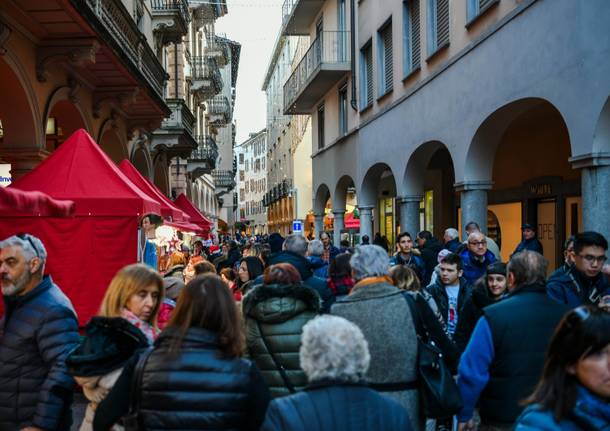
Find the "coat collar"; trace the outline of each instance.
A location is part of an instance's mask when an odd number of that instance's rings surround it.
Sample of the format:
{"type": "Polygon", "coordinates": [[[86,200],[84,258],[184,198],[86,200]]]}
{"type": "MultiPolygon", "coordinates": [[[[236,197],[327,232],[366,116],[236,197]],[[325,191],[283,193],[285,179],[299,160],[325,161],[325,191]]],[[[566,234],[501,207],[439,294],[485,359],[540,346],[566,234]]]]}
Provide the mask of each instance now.
{"type": "Polygon", "coordinates": [[[33,289],[24,295],[20,295],[4,296],[4,301],[8,308],[18,307],[23,305],[27,303],[43,293],[49,290],[54,284],[50,275],[45,275],[39,284],[33,289]]]}
{"type": "Polygon", "coordinates": [[[349,295],[341,299],[342,302],[346,302],[353,301],[375,297],[381,297],[394,295],[401,292],[399,289],[391,284],[391,279],[385,275],[381,277],[370,277],[359,281],[352,289],[349,295]]]}

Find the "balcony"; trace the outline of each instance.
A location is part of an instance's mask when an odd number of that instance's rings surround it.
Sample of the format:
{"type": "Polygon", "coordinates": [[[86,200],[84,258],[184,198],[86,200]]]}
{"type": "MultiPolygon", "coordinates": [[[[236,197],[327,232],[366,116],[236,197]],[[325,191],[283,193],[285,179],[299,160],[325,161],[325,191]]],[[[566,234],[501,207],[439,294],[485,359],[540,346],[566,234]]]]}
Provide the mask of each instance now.
{"type": "Polygon", "coordinates": [[[159,46],[164,46],[170,43],[177,43],[181,41],[183,36],[188,33],[188,26],[190,22],[190,16],[188,8],[188,4],[186,0],[151,0],[152,20],[153,32],[157,41],[159,46]]]}
{"type": "Polygon", "coordinates": [[[152,143],[152,149],[166,151],[169,158],[177,157],[188,158],[193,150],[197,149],[197,143],[193,136],[193,129],[195,122],[195,117],[183,99],[165,99],[172,112],[171,116],[167,118],[161,123],[161,127],[153,132],[152,143]]]}
{"type": "Polygon", "coordinates": [[[324,0],[285,0],[282,9],[282,35],[309,35],[310,31],[309,30],[312,23],[316,18],[324,3],[324,0]]]}
{"type": "Polygon", "coordinates": [[[214,59],[219,67],[223,67],[227,65],[229,61],[229,47],[227,42],[225,38],[216,35],[212,37],[206,53],[210,58],[214,59]]]}
{"type": "Polygon", "coordinates": [[[218,157],[218,148],[214,139],[209,136],[198,136],[196,139],[198,145],[197,149],[193,150],[191,156],[188,158],[187,171],[191,174],[192,178],[197,178],[205,174],[210,174],[216,167],[216,161],[218,157]]]}
{"type": "Polygon", "coordinates": [[[191,89],[200,100],[206,100],[220,93],[223,87],[223,82],[220,71],[217,64],[213,59],[206,56],[195,56],[191,58],[191,73],[190,73],[192,82],[191,89]]]}
{"type": "Polygon", "coordinates": [[[214,179],[215,186],[218,188],[225,188],[229,191],[234,189],[236,185],[235,178],[235,172],[230,170],[215,170],[211,173],[214,179]]]}
{"type": "Polygon", "coordinates": [[[209,124],[217,127],[221,127],[225,126],[230,123],[231,115],[231,110],[228,99],[223,95],[218,95],[210,99],[207,103],[207,110],[209,118],[209,124]]]}
{"type": "Polygon", "coordinates": [[[284,86],[284,114],[310,114],[319,100],[351,70],[350,31],[337,31],[335,32],[322,32],[313,42],[284,86]]]}
{"type": "Polygon", "coordinates": [[[188,0],[189,5],[193,10],[193,17],[196,28],[200,28],[206,25],[214,23],[216,19],[227,14],[227,9],[226,0],[188,0]]]}

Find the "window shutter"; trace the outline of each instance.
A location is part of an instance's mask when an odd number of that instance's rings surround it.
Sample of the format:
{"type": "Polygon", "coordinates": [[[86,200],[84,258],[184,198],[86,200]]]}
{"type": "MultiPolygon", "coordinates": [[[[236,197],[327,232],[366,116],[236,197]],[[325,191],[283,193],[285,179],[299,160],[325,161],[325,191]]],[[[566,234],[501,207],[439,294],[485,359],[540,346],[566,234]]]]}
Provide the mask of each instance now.
{"type": "Polygon", "coordinates": [[[437,0],[436,4],[437,8],[436,12],[437,22],[437,49],[449,43],[449,0],[437,0]]]}
{"type": "Polygon", "coordinates": [[[385,81],[385,91],[388,91],[393,88],[393,60],[392,37],[392,25],[390,24],[384,29],[383,33],[384,55],[385,81]]]}
{"type": "Polygon", "coordinates": [[[372,104],[373,100],[373,67],[372,52],[372,48],[370,45],[366,50],[365,57],[366,55],[366,66],[367,94],[366,92],[367,105],[372,104]]]}
{"type": "Polygon", "coordinates": [[[411,48],[411,70],[417,69],[421,67],[421,50],[420,27],[420,9],[419,0],[412,0],[409,5],[410,11],[410,16],[411,48]]]}
{"type": "Polygon", "coordinates": [[[490,4],[496,0],[478,0],[479,4],[479,12],[489,5],[490,4]]]}

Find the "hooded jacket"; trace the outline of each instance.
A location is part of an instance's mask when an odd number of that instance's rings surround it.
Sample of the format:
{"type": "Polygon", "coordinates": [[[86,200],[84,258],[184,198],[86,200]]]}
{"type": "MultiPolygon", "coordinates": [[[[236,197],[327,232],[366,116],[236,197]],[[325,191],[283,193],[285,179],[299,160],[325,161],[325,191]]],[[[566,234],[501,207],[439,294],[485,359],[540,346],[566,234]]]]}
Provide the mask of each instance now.
{"type": "Polygon", "coordinates": [[[269,352],[271,350],[275,358],[284,369],[290,384],[298,390],[303,388],[307,383],[306,377],[300,366],[299,357],[302,329],[305,324],[319,314],[320,308],[320,298],[316,291],[302,284],[296,285],[257,285],[242,300],[243,311],[246,321],[246,342],[249,356],[257,365],[270,390],[272,397],[288,395],[290,391],[269,352]]]}
{"type": "Polygon", "coordinates": [[[72,422],[71,406],[74,381],[67,371],[64,359],[79,343],[77,318],[71,302],[48,275],[43,277],[41,283],[23,296],[4,296],[5,313],[0,322],[0,430],[12,430],[33,426],[50,430],[69,430],[72,422]]]}
{"type": "Polygon", "coordinates": [[[432,239],[427,240],[421,249],[421,257],[424,263],[425,267],[425,278],[422,282],[422,285],[428,285],[430,281],[431,276],[435,268],[438,263],[437,258],[439,252],[443,249],[443,245],[435,238],[430,238],[432,239]]]}
{"type": "MultiPolygon", "coordinates": [[[[316,277],[307,258],[293,252],[287,251],[284,251],[270,256],[268,266],[280,263],[288,263],[293,265],[299,273],[304,284],[316,291],[322,300],[322,313],[326,313],[330,310],[330,306],[334,298],[330,289],[325,279],[316,277]]],[[[257,280],[257,284],[262,283],[262,277],[257,280]]]]}
{"type": "Polygon", "coordinates": [[[595,305],[601,296],[610,295],[610,284],[602,272],[595,277],[591,278],[577,270],[575,266],[571,266],[567,271],[555,271],[547,281],[547,292],[550,297],[559,302],[567,305],[571,308],[575,308],[581,305],[595,305]]]}

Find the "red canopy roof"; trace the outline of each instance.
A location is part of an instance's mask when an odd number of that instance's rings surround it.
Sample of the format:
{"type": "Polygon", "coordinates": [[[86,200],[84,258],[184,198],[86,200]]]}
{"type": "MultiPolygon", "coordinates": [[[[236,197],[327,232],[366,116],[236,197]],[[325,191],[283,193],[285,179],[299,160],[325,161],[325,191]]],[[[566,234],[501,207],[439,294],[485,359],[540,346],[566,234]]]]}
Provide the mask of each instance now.
{"type": "Polygon", "coordinates": [[[181,221],[188,217],[183,211],[179,209],[151,182],[143,176],[140,173],[129,160],[125,159],[118,164],[118,166],[122,173],[135,185],[148,196],[159,203],[161,207],[161,215],[164,217],[170,217],[175,221],[181,221]]]}
{"type": "Polygon", "coordinates": [[[160,214],[160,204],[146,195],[130,182],[84,129],[79,129],[71,136],[53,153],[32,171],[13,183],[14,187],[24,190],[40,190],[55,198],[74,200],[76,204],[76,215],[117,216],[132,216],[150,213],[160,214]]]}
{"type": "Polygon", "coordinates": [[[178,207],[191,217],[190,222],[195,224],[199,226],[204,230],[209,231],[213,223],[202,214],[186,196],[182,193],[176,198],[175,203],[178,207]]]}
{"type": "Polygon", "coordinates": [[[4,217],[23,216],[38,216],[61,217],[69,216],[73,214],[75,209],[74,201],[56,200],[41,192],[35,191],[22,191],[17,189],[0,187],[0,216],[4,217]]]}

